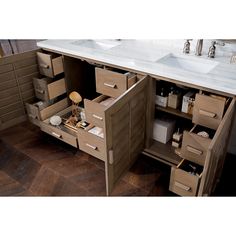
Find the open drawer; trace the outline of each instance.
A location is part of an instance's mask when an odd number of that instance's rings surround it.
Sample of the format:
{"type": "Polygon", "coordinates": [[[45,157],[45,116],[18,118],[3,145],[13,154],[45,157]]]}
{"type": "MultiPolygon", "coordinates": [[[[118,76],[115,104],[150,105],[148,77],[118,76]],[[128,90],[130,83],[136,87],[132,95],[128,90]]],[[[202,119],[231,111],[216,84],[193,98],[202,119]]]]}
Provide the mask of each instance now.
{"type": "MultiPolygon", "coordinates": [[[[66,127],[62,122],[62,124],[58,126],[54,126],[50,124],[50,117],[42,122],[41,123],[41,130],[64,142],[65,142],[75,147],[78,147],[77,142],[77,131],[66,127]]],[[[63,119],[64,117],[65,119],[68,118],[71,114],[71,107],[67,107],[67,108],[59,112],[53,114],[59,116],[63,119]]]]}
{"type": "Polygon", "coordinates": [[[226,100],[227,101],[225,97],[214,96],[214,95],[210,96],[201,94],[196,94],[193,111],[193,117],[192,119],[193,123],[205,126],[213,129],[217,129],[223,117],[226,104],[226,100]]]}
{"type": "Polygon", "coordinates": [[[84,107],[85,111],[86,121],[95,125],[96,126],[103,128],[104,128],[105,125],[104,120],[105,119],[104,114],[104,110],[112,104],[115,100],[114,98],[109,97],[105,95],[100,95],[100,96],[92,100],[86,99],[84,99],[84,107]]]}
{"type": "Polygon", "coordinates": [[[78,135],[79,149],[103,161],[105,161],[106,153],[105,143],[104,139],[104,135],[101,128],[91,125],[90,125],[85,129],[79,128],[78,131],[78,135]]]}
{"type": "Polygon", "coordinates": [[[184,159],[182,159],[182,160],[177,167],[172,167],[171,170],[171,175],[170,179],[169,190],[179,195],[184,196],[196,196],[198,191],[198,189],[202,175],[203,167],[196,164],[188,161],[184,159]]]}
{"type": "Polygon", "coordinates": [[[60,111],[68,107],[68,102],[67,98],[65,98],[55,103],[45,102],[40,101],[32,104],[28,103],[25,104],[26,106],[27,113],[31,121],[36,119],[41,121],[46,119],[50,117],[60,111]]]}
{"type": "Polygon", "coordinates": [[[62,55],[61,56],[57,54],[47,52],[37,52],[37,57],[39,66],[40,74],[47,76],[52,78],[61,73],[64,72],[62,55]]]}
{"type": "Polygon", "coordinates": [[[96,91],[99,93],[112,97],[118,97],[134,84],[137,82],[137,76],[134,74],[129,72],[118,70],[112,69],[114,70],[98,68],[99,67],[95,68],[96,80],[96,91]]]}
{"type": "Polygon", "coordinates": [[[208,128],[202,127],[203,126],[194,125],[194,127],[189,131],[184,131],[183,136],[182,146],[180,152],[182,157],[186,159],[196,163],[200,165],[204,165],[207,153],[211,142],[215,134],[215,131],[208,128]]]}
{"type": "Polygon", "coordinates": [[[34,78],[33,81],[35,92],[36,97],[44,101],[47,101],[57,97],[65,93],[66,93],[66,89],[65,80],[64,78],[57,80],[56,81],[51,78],[34,78]]]}

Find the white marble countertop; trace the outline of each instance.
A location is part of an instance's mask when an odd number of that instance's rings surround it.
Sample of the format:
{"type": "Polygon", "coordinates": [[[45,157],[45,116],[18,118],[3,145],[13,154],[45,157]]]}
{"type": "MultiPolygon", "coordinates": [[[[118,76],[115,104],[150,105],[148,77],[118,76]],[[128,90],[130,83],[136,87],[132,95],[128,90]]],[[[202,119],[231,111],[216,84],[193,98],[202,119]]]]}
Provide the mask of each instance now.
{"type": "Polygon", "coordinates": [[[98,47],[93,47],[93,40],[90,46],[86,46],[87,40],[45,40],[37,43],[38,46],[44,49],[54,51],[60,53],[86,59],[94,60],[112,65],[116,65],[124,68],[141,72],[147,74],[166,77],[173,80],[173,82],[182,82],[226,93],[233,95],[236,95],[236,64],[229,64],[230,58],[219,54],[213,59],[209,59],[207,56],[207,52],[203,52],[202,57],[195,56],[193,52],[188,55],[182,54],[183,44],[184,40],[179,40],[179,47],[175,47],[166,45],[162,41],[154,40],[123,40],[119,41],[111,40],[104,40],[105,46],[100,48],[98,47]],[[158,62],[158,60],[166,56],[171,53],[182,58],[186,58],[192,60],[198,60],[209,63],[216,63],[217,65],[207,73],[199,73],[181,69],[158,62]],[[118,45],[113,47],[109,48],[109,43],[118,45]]]}

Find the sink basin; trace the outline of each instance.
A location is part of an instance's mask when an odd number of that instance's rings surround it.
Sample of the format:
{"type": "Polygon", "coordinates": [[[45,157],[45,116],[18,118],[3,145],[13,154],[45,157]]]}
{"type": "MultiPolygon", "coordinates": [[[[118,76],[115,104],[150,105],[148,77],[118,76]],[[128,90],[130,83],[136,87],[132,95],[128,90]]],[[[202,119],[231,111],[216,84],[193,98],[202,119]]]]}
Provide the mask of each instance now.
{"type": "Polygon", "coordinates": [[[160,63],[173,67],[189,71],[194,72],[200,73],[204,73],[204,74],[208,73],[216,67],[219,63],[214,61],[207,60],[207,59],[187,57],[188,56],[184,57],[177,56],[173,54],[169,54],[165,57],[164,57],[157,61],[159,63],[160,63]]]}
{"type": "Polygon", "coordinates": [[[84,47],[93,49],[108,50],[121,44],[121,42],[113,40],[78,40],[71,43],[72,44],[84,47]]]}

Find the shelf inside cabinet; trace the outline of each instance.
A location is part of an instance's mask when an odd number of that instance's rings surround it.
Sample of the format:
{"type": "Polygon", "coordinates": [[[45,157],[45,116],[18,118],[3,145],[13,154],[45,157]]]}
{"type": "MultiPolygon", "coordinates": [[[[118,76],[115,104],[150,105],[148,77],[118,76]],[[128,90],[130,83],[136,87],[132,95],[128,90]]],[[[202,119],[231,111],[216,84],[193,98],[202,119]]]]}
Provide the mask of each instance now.
{"type": "Polygon", "coordinates": [[[187,113],[181,112],[180,110],[168,107],[163,107],[156,105],[155,104],[156,109],[160,111],[163,111],[167,113],[171,114],[187,119],[192,120],[192,115],[187,113]]]}
{"type": "Polygon", "coordinates": [[[150,147],[146,148],[143,153],[146,155],[151,156],[151,157],[167,164],[171,166],[175,166],[179,164],[182,159],[182,158],[175,153],[175,149],[171,144],[171,142],[164,144],[157,141],[153,140],[152,145],[151,143],[150,147]]]}

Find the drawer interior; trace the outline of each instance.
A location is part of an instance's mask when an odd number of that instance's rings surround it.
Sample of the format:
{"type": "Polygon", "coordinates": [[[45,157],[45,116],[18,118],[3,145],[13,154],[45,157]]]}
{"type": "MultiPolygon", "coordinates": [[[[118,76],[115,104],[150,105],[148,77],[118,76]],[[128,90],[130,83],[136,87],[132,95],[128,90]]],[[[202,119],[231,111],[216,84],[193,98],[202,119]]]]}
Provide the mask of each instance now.
{"type": "Polygon", "coordinates": [[[93,102],[97,103],[106,107],[108,107],[116,100],[113,98],[105,95],[101,95],[92,100],[93,102]]]}
{"type": "Polygon", "coordinates": [[[58,54],[46,52],[37,52],[37,56],[40,72],[41,74],[52,78],[59,74],[63,73],[64,72],[63,61],[62,56],[58,54]]]}
{"type": "Polygon", "coordinates": [[[84,131],[100,138],[104,139],[104,133],[103,129],[92,124],[89,124],[84,128],[81,127],[80,129],[84,130],[84,131]]]}
{"type": "Polygon", "coordinates": [[[41,111],[46,108],[53,104],[53,102],[51,101],[43,101],[36,99],[35,100],[33,103],[25,103],[28,116],[33,119],[36,119],[41,120],[40,111],[41,111]]]}
{"type": "Polygon", "coordinates": [[[65,126],[66,122],[71,115],[72,114],[71,109],[72,111],[72,107],[71,106],[59,112],[54,114],[54,115],[59,116],[61,117],[62,121],[61,125],[55,126],[50,123],[50,119],[51,117],[43,121],[46,124],[52,127],[56,128],[60,131],[63,131],[72,135],[76,137],[77,132],[76,128],[72,128],[71,126],[66,125],[65,126]]]}
{"type": "Polygon", "coordinates": [[[201,178],[203,170],[203,166],[197,164],[193,162],[189,161],[185,159],[182,159],[182,160],[177,167],[177,169],[181,169],[183,171],[187,173],[195,176],[201,178]]]}
{"type": "Polygon", "coordinates": [[[199,125],[194,125],[190,131],[188,132],[193,133],[200,136],[204,138],[208,138],[212,140],[216,132],[214,129],[210,129],[210,128],[199,125]]]}
{"type": "Polygon", "coordinates": [[[138,79],[135,73],[129,72],[121,69],[108,67],[105,67],[106,70],[111,71],[118,74],[125,76],[126,80],[127,79],[126,83],[127,81],[127,88],[129,88],[136,83],[138,79]]]}
{"type": "Polygon", "coordinates": [[[43,52],[37,52],[40,54],[45,57],[50,57],[52,59],[59,57],[60,57],[62,56],[56,53],[45,51],[41,51],[43,52]]]}

